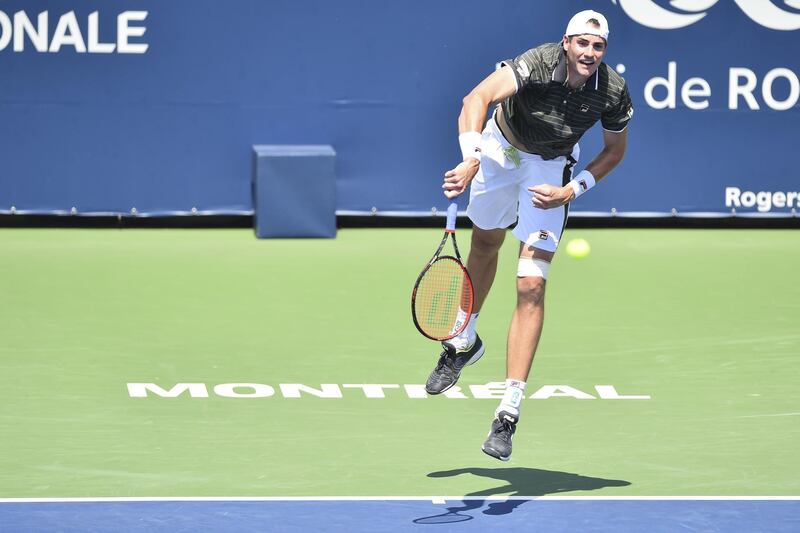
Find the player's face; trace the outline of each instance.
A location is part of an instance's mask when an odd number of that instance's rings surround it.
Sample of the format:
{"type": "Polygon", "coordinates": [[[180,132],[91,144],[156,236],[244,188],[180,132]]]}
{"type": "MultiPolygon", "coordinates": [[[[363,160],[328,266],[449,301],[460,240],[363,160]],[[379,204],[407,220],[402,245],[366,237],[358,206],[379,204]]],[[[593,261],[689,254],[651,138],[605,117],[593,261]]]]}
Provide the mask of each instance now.
{"type": "Polygon", "coordinates": [[[606,42],[603,38],[592,35],[579,35],[570,37],[564,36],[563,45],[567,55],[569,71],[571,75],[577,75],[582,78],[587,78],[593,74],[599,66],[606,51],[606,42]]]}

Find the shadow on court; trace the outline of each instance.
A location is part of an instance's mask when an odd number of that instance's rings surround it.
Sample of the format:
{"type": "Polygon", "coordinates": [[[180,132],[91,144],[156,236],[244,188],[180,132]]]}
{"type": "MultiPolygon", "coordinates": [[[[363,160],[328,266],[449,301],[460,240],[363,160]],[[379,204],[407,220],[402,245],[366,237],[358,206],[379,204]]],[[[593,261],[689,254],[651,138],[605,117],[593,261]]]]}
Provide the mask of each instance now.
{"type": "Polygon", "coordinates": [[[524,499],[514,499],[514,497],[533,497],[575,491],[586,491],[609,487],[619,487],[631,485],[629,481],[590,477],[572,473],[520,467],[512,468],[463,468],[429,473],[428,477],[436,478],[451,477],[467,474],[500,481],[505,483],[467,494],[469,498],[462,501],[462,505],[446,507],[447,513],[415,519],[413,523],[424,524],[449,523],[471,520],[473,516],[465,513],[483,508],[488,501],[480,498],[503,494],[508,494],[508,499],[503,501],[493,501],[481,512],[486,515],[506,515],[530,500],[524,499]]]}

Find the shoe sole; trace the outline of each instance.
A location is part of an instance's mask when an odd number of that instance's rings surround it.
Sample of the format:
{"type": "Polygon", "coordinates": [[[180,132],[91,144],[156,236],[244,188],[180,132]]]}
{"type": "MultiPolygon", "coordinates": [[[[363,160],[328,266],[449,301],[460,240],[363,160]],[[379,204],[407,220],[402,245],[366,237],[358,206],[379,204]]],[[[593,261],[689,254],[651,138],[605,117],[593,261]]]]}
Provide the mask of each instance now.
{"type": "Polygon", "coordinates": [[[457,382],[460,377],[460,373],[459,375],[456,379],[452,384],[437,392],[433,392],[429,391],[426,387],[426,393],[430,395],[437,395],[441,394],[445,392],[451,388],[456,385],[457,382]]]}
{"type": "Polygon", "coordinates": [[[501,456],[498,454],[496,454],[495,450],[491,449],[487,449],[486,447],[482,446],[482,451],[491,457],[506,462],[510,459],[510,455],[505,457],[501,456]]]}

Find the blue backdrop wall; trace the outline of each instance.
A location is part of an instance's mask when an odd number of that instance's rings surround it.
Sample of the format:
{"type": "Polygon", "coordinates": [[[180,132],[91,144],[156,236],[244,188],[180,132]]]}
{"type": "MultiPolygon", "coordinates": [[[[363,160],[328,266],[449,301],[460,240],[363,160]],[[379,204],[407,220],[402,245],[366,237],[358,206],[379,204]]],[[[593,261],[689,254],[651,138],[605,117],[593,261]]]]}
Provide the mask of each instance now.
{"type": "MultiPolygon", "coordinates": [[[[796,157],[800,135],[800,55],[800,0],[530,0],[403,2],[264,0],[114,0],[0,0],[0,211],[35,212],[129,212],[134,207],[141,213],[189,212],[250,213],[251,146],[255,144],[331,144],[337,152],[337,211],[421,212],[445,205],[440,192],[441,174],[459,160],[456,123],[462,97],[502,60],[543,42],[560,40],[569,16],[583,8],[597,9],[606,15],[612,28],[606,62],[628,79],[635,107],[626,159],[609,178],[573,206],[577,212],[664,213],[745,212],[789,215],[800,203],[796,157]]],[[[581,169],[601,148],[601,130],[594,128],[583,139],[581,169]]]]}

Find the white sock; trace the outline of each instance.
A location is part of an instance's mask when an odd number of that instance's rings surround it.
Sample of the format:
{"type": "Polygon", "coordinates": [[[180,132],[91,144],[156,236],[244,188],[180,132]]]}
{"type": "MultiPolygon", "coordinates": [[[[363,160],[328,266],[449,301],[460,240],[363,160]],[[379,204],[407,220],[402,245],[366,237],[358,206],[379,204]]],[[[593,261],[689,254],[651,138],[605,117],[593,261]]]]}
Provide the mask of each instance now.
{"type": "Polygon", "coordinates": [[[467,318],[467,314],[464,310],[459,307],[456,320],[456,328],[459,328],[467,318]]]}
{"type": "Polygon", "coordinates": [[[465,330],[470,340],[474,340],[476,336],[476,325],[479,313],[473,313],[470,315],[470,319],[465,330]]]}
{"type": "MultiPolygon", "coordinates": [[[[467,343],[467,345],[471,345],[474,341],[476,337],[476,333],[475,326],[479,312],[471,314],[466,328],[458,335],[455,338],[459,339],[463,342],[467,343]]],[[[467,316],[466,312],[459,308],[454,329],[460,328],[467,316]]]]}
{"type": "Polygon", "coordinates": [[[520,409],[521,402],[525,395],[524,394],[526,383],[518,380],[506,379],[506,389],[503,397],[498,407],[495,412],[495,416],[501,411],[505,411],[518,418],[520,409]]]}

